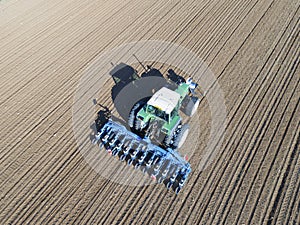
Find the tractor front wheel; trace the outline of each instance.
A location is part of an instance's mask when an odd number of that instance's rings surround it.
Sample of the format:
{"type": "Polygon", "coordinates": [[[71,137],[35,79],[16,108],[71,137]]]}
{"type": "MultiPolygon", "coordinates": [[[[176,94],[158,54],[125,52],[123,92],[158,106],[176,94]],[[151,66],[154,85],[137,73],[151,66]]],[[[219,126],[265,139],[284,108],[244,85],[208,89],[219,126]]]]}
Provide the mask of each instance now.
{"type": "Polygon", "coordinates": [[[184,110],[183,110],[186,115],[192,117],[195,113],[197,110],[200,103],[200,99],[194,96],[192,97],[191,97],[187,105],[186,105],[184,110]]]}

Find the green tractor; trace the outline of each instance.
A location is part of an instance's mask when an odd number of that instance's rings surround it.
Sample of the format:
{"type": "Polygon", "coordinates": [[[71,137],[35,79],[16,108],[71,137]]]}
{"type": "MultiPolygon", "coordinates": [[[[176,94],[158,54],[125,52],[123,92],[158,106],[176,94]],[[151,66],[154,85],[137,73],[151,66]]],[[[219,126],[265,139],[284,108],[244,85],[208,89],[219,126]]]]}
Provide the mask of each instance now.
{"type": "Polygon", "coordinates": [[[189,128],[188,124],[183,124],[181,116],[179,114],[180,108],[187,116],[193,116],[197,109],[200,101],[197,97],[193,96],[194,90],[197,86],[190,77],[186,82],[180,83],[174,91],[166,87],[163,87],[159,90],[147,101],[141,101],[136,103],[131,110],[129,116],[128,123],[132,131],[140,136],[143,136],[147,138],[153,137],[160,140],[163,147],[175,149],[180,148],[183,144],[188,136],[189,128]]]}
{"type": "MultiPolygon", "coordinates": [[[[172,188],[176,194],[181,190],[188,179],[188,177],[192,170],[187,158],[181,156],[180,152],[175,150],[182,146],[188,136],[189,128],[188,124],[184,124],[183,119],[179,113],[181,111],[188,116],[193,116],[199,106],[200,100],[195,95],[195,91],[197,84],[193,82],[190,77],[187,81],[182,77],[169,71],[168,81],[167,78],[161,83],[146,84],[145,88],[148,88],[143,96],[150,96],[138,101],[132,100],[122,117],[125,118],[129,115],[128,124],[131,130],[130,132],[127,127],[109,117],[102,123],[98,125],[98,120],[96,121],[96,130],[92,144],[99,144],[100,150],[104,147],[109,154],[113,156],[118,156],[121,161],[127,161],[127,165],[134,165],[135,170],[139,168],[145,173],[148,173],[155,182],[162,183],[163,180],[168,189],[172,188]],[[132,102],[136,102],[130,110],[132,102]]],[[[145,69],[145,72],[139,77],[134,69],[123,64],[122,63],[121,68],[117,68],[117,72],[111,73],[116,84],[112,91],[112,95],[113,99],[120,94],[120,90],[132,82],[136,83],[132,87],[138,86],[142,78],[153,77],[160,77],[164,79],[160,71],[150,67],[145,69]]],[[[119,113],[123,113],[120,109],[119,113]]]]}

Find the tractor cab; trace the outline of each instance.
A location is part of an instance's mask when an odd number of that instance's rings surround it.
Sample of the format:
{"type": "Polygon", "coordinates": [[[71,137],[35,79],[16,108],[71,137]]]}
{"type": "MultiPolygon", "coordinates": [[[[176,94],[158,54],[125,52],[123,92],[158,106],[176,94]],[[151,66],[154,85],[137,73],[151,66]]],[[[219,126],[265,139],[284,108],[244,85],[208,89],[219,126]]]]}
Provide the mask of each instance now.
{"type": "Polygon", "coordinates": [[[151,121],[160,121],[163,126],[161,131],[166,134],[168,134],[176,124],[180,121],[180,117],[178,111],[180,104],[180,94],[165,87],[163,87],[152,96],[144,106],[137,114],[137,118],[141,123],[142,126],[147,124],[151,121]]]}
{"type": "Polygon", "coordinates": [[[170,123],[172,119],[171,116],[171,112],[177,108],[178,108],[178,104],[180,99],[180,94],[165,87],[163,87],[153,95],[147,103],[147,107],[146,111],[150,114],[155,115],[160,118],[165,120],[166,122],[170,123]]]}
{"type": "Polygon", "coordinates": [[[183,107],[185,115],[191,116],[195,113],[199,103],[199,99],[195,97],[191,96],[194,86],[190,78],[186,83],[181,83],[177,86],[176,90],[172,90],[166,87],[163,87],[156,92],[154,94],[147,102],[143,100],[136,103],[132,108],[129,115],[128,124],[133,131],[140,136],[145,137],[163,137],[164,146],[174,149],[181,147],[185,140],[189,129],[188,124],[182,124],[182,119],[179,112],[183,107]]]}

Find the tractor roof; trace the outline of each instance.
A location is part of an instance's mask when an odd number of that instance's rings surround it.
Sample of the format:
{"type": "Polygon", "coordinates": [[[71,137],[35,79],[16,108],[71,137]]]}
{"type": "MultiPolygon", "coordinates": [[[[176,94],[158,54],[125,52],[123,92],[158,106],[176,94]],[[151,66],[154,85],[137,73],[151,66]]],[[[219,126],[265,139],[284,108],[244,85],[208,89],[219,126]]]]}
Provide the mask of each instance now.
{"type": "Polygon", "coordinates": [[[180,98],[180,94],[165,87],[164,87],[162,88],[154,94],[148,102],[148,104],[160,109],[160,110],[165,111],[169,115],[176,106],[180,98]]]}

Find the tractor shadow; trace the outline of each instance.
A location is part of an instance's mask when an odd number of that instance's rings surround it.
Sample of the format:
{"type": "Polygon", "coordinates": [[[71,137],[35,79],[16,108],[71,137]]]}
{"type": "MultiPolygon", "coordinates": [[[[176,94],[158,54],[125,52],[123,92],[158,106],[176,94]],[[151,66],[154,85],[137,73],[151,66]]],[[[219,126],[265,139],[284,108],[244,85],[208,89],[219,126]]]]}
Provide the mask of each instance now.
{"type": "Polygon", "coordinates": [[[159,70],[152,68],[148,65],[143,73],[139,76],[136,70],[132,67],[124,63],[120,63],[113,68],[109,73],[116,84],[111,88],[111,95],[114,105],[114,106],[122,120],[127,122],[130,112],[133,106],[140,100],[150,98],[156,91],[165,86],[170,86],[171,84],[167,81],[159,70]]]}
{"type": "Polygon", "coordinates": [[[114,80],[115,84],[112,88],[111,91],[111,96],[113,101],[114,101],[124,87],[138,79],[139,79],[137,72],[133,67],[124,63],[119,63],[121,64],[116,65],[109,73],[113,80],[114,80]]]}
{"type": "MultiPolygon", "coordinates": [[[[112,78],[114,82],[114,85],[111,89],[111,97],[116,111],[118,115],[113,115],[109,109],[105,106],[98,103],[94,100],[94,105],[100,106],[101,110],[97,112],[97,117],[94,125],[90,128],[94,131],[99,130],[102,125],[110,118],[118,122],[128,128],[127,123],[130,112],[133,106],[138,102],[142,100],[146,100],[150,98],[154,93],[163,87],[166,87],[170,89],[175,90],[181,82],[185,82],[185,79],[181,76],[177,74],[172,69],[168,69],[166,79],[163,75],[159,70],[148,65],[144,67],[145,71],[139,76],[137,70],[131,66],[122,62],[113,67],[109,74],[112,78]]],[[[181,108],[184,109],[184,106],[181,108]]]]}

